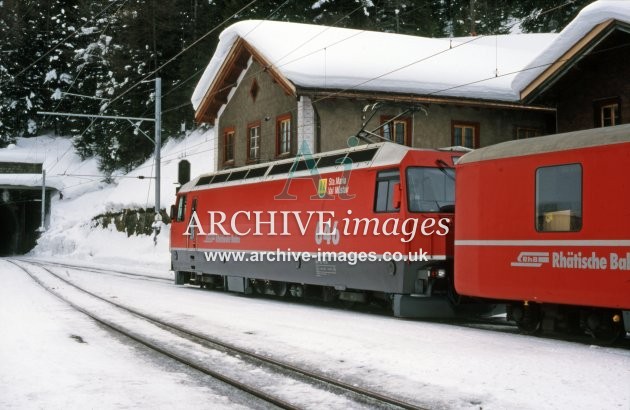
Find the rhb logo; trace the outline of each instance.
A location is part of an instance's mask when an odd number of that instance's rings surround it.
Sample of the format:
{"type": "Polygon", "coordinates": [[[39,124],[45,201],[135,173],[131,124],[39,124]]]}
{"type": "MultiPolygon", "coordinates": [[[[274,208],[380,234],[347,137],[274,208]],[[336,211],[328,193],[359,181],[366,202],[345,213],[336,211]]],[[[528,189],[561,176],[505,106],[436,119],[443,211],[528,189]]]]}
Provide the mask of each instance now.
{"type": "Polygon", "coordinates": [[[520,253],[515,261],[511,262],[511,266],[516,267],[541,267],[544,263],[548,263],[550,261],[549,252],[520,252],[520,253]]]}

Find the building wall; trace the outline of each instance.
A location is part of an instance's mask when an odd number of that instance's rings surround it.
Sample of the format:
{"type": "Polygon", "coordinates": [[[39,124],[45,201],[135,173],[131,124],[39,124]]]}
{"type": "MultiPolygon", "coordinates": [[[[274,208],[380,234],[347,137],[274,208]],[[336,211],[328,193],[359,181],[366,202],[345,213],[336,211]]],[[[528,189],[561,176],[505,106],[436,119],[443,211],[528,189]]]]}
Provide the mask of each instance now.
{"type": "MultiPolygon", "coordinates": [[[[555,132],[554,113],[509,109],[475,108],[446,105],[432,104],[426,107],[426,112],[419,110],[407,115],[411,118],[411,146],[421,148],[435,148],[452,146],[451,126],[453,121],[479,124],[479,146],[482,147],[515,138],[516,128],[519,127],[539,130],[541,136],[555,132]]],[[[361,129],[363,110],[368,101],[353,101],[338,99],[334,100],[323,100],[315,104],[320,121],[320,150],[325,151],[347,147],[348,138],[354,135],[361,129]]],[[[402,112],[406,108],[389,105],[383,105],[365,128],[371,132],[381,124],[381,117],[392,117],[402,112]]],[[[369,118],[370,112],[364,114],[369,118]]],[[[381,134],[379,129],[376,133],[381,134]]]]}
{"type": "Polygon", "coordinates": [[[260,162],[264,162],[276,159],[276,118],[280,115],[291,113],[292,145],[295,153],[296,142],[297,104],[296,98],[287,94],[262,67],[259,63],[253,61],[226,105],[218,120],[216,129],[218,140],[218,160],[217,165],[219,169],[232,166],[241,166],[249,164],[247,160],[247,135],[248,125],[260,120],[261,131],[260,162]],[[233,164],[224,164],[224,130],[228,127],[233,127],[235,132],[234,156],[235,160],[233,164]],[[251,94],[251,89],[254,81],[259,85],[255,100],[251,94]]]}
{"type": "MultiPolygon", "coordinates": [[[[217,127],[218,144],[217,161],[218,169],[248,165],[255,163],[247,160],[248,150],[247,137],[248,125],[259,121],[261,128],[260,163],[278,159],[276,143],[276,118],[287,113],[291,115],[292,155],[298,152],[299,126],[314,136],[314,141],[307,141],[312,151],[322,152],[348,147],[350,137],[356,135],[361,128],[364,114],[368,118],[372,111],[362,112],[365,106],[372,103],[366,100],[318,97],[303,93],[296,98],[287,94],[257,62],[253,60],[219,117],[217,127]],[[227,127],[235,130],[234,162],[224,162],[224,133],[227,127]],[[302,113],[307,112],[308,124],[298,124],[298,110],[302,113]],[[258,86],[256,98],[252,97],[252,85],[255,80],[258,86]],[[305,108],[312,103],[314,110],[313,114],[305,108]]],[[[536,129],[543,135],[555,132],[555,116],[547,112],[511,109],[475,108],[441,104],[429,104],[426,108],[406,115],[411,120],[410,139],[412,147],[427,148],[447,147],[452,145],[452,120],[479,124],[479,147],[514,139],[516,127],[536,129]]],[[[372,131],[380,125],[383,117],[392,117],[402,112],[408,106],[383,103],[365,128],[372,131]]]]}

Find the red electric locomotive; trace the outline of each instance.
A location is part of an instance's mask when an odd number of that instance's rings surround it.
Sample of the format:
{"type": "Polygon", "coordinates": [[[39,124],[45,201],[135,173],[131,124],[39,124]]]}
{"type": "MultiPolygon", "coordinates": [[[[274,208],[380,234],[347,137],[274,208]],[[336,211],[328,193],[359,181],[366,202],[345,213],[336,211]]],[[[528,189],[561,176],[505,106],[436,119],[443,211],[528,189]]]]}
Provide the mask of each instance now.
{"type": "Polygon", "coordinates": [[[353,302],[376,298],[393,303],[394,314],[398,316],[438,317],[454,313],[448,296],[454,296],[452,274],[454,182],[454,162],[463,152],[414,149],[390,143],[377,143],[314,155],[301,154],[294,158],[202,175],[186,184],[178,192],[176,205],[172,208],[171,245],[172,268],[178,284],[191,283],[237,292],[300,296],[310,293],[329,299],[337,298],[353,302]]]}
{"type": "Polygon", "coordinates": [[[630,190],[630,180],[626,166],[630,163],[630,124],[502,143],[474,151],[461,158],[457,166],[457,213],[455,233],[455,281],[457,291],[461,294],[507,301],[509,315],[523,331],[534,332],[542,328],[563,329],[582,329],[599,338],[612,339],[630,330],[630,190]]]}

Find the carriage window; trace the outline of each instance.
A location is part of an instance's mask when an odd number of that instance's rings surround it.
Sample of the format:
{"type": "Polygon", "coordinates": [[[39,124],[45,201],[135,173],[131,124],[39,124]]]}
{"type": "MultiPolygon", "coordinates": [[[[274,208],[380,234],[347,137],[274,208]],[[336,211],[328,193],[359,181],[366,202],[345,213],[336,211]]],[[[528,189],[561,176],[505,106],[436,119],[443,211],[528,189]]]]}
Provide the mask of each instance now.
{"type": "Polygon", "coordinates": [[[186,200],[186,195],[184,195],[179,197],[177,210],[176,221],[180,222],[185,220],[185,216],[186,200]]]}
{"type": "Polygon", "coordinates": [[[375,208],[375,212],[397,212],[398,208],[393,208],[393,195],[395,184],[400,182],[399,170],[390,170],[386,171],[378,172],[376,183],[375,208]]]}
{"type": "Polygon", "coordinates": [[[539,168],[536,172],[536,227],[539,232],[564,232],[579,231],[582,226],[582,167],[578,164],[563,165],[539,168]]]}
{"type": "Polygon", "coordinates": [[[455,172],[453,168],[419,167],[409,167],[407,171],[408,197],[409,209],[412,212],[453,212],[453,208],[455,200],[455,172]]]}

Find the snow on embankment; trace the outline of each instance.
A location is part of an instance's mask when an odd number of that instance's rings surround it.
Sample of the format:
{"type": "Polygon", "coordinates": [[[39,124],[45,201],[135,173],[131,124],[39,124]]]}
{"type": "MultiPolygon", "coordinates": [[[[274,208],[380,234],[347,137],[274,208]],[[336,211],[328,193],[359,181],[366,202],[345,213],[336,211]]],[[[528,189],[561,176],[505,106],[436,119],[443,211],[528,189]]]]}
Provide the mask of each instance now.
{"type": "MultiPolygon", "coordinates": [[[[57,139],[69,144],[66,161],[75,165],[68,168],[66,174],[85,175],[81,182],[68,183],[70,176],[60,175],[57,188],[64,194],[62,199],[57,196],[53,197],[50,223],[47,230],[41,237],[31,254],[38,257],[59,257],[98,262],[126,261],[132,260],[161,269],[168,269],[170,264],[168,250],[170,226],[164,224],[155,246],[151,236],[141,235],[128,237],[126,233],[117,231],[112,223],[106,228],[99,227],[93,220],[94,216],[130,209],[154,208],[155,182],[152,178],[138,179],[137,176],[154,177],[154,157],[150,158],[143,164],[127,174],[115,174],[112,183],[105,183],[97,168],[95,159],[81,162],[68,140],[57,139]]],[[[171,139],[161,150],[161,208],[168,211],[175,198],[178,167],[180,160],[187,159],[191,166],[191,176],[214,170],[214,130],[199,129],[182,139],[171,139]]],[[[54,173],[67,168],[60,166],[54,173]]]]}
{"type": "MultiPolygon", "coordinates": [[[[0,150],[0,162],[42,163],[46,173],[46,185],[61,191],[64,195],[72,197],[94,189],[95,177],[86,177],[85,175],[99,175],[96,159],[89,159],[83,162],[75,152],[71,138],[44,136],[31,138],[17,138],[16,143],[0,150]]],[[[0,174],[0,185],[36,187],[41,187],[43,177],[39,174],[0,174]]]]}

